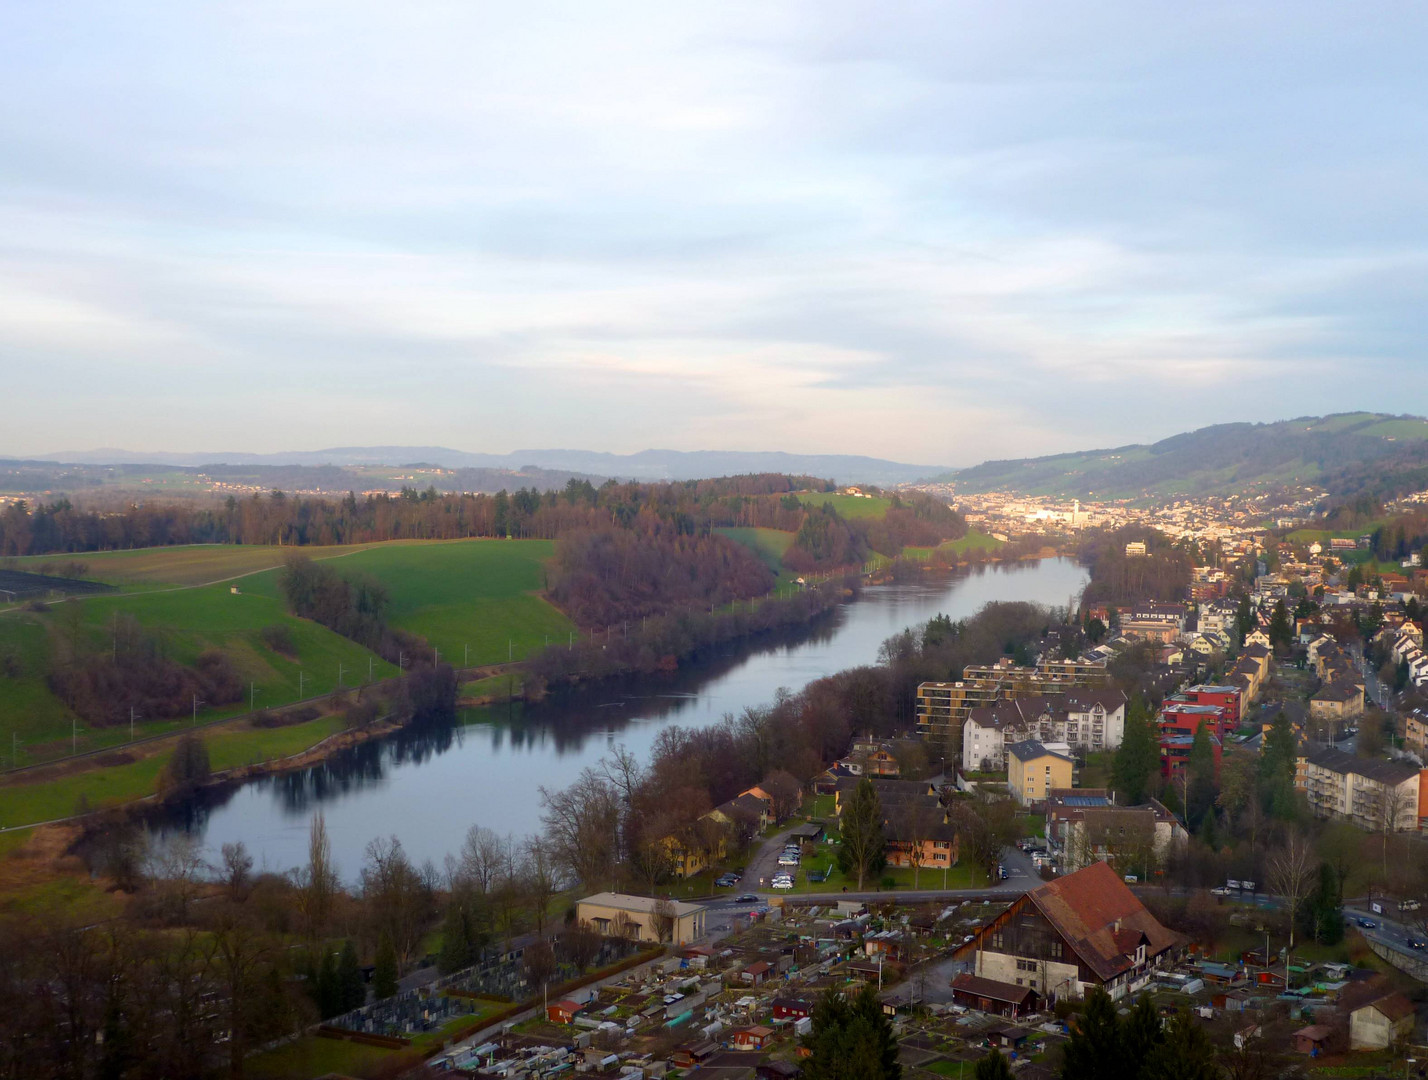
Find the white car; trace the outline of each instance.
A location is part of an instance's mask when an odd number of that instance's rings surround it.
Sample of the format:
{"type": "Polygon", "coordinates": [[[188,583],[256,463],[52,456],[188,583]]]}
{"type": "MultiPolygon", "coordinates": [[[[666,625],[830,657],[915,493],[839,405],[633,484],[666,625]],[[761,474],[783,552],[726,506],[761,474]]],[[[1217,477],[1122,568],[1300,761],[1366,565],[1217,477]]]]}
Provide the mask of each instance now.
{"type": "Polygon", "coordinates": [[[772,888],[779,890],[792,890],[794,886],[793,880],[786,878],[775,878],[772,884],[772,888]]]}
{"type": "Polygon", "coordinates": [[[1212,895],[1223,897],[1232,895],[1232,890],[1225,886],[1220,886],[1210,889],[1212,895]]]}
{"type": "Polygon", "coordinates": [[[799,857],[792,855],[785,854],[778,857],[777,864],[781,866],[795,866],[799,865],[799,857]]]}

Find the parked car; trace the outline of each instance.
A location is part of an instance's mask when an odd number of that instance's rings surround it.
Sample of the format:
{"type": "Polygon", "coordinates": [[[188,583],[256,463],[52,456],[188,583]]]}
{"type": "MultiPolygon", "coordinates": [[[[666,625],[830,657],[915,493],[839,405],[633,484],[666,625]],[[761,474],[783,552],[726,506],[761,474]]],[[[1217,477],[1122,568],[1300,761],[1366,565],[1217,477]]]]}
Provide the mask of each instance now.
{"type": "Polygon", "coordinates": [[[741,879],[739,875],[731,873],[727,873],[715,879],[714,886],[722,888],[735,886],[740,883],[741,879]]]}
{"type": "Polygon", "coordinates": [[[1212,895],[1223,897],[1233,895],[1233,890],[1232,890],[1226,886],[1219,886],[1211,889],[1212,895]]]}
{"type": "Polygon", "coordinates": [[[790,890],[794,888],[794,884],[792,880],[788,879],[775,879],[772,886],[775,890],[790,890]]]}

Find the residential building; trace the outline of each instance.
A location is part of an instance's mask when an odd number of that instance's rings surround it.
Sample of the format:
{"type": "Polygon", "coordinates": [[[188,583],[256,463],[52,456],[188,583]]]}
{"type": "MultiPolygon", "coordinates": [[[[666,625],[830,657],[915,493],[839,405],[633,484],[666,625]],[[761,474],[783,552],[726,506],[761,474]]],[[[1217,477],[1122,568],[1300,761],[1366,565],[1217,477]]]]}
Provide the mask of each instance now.
{"type": "Polygon", "coordinates": [[[1336,723],[1344,723],[1363,715],[1365,704],[1365,695],[1362,687],[1347,679],[1337,679],[1324,683],[1309,700],[1309,716],[1314,720],[1336,723]]]}
{"type": "MultiPolygon", "coordinates": [[[[1183,779],[1193,745],[1194,735],[1172,733],[1160,735],[1161,773],[1163,778],[1177,782],[1183,779]]],[[[1219,777],[1222,755],[1222,741],[1217,737],[1210,734],[1209,739],[1214,760],[1215,776],[1219,777]]]]}
{"type": "Polygon", "coordinates": [[[937,739],[959,749],[962,745],[962,725],[973,708],[1024,697],[1063,695],[1074,689],[1104,687],[1110,682],[1105,660],[1042,660],[1033,668],[1017,666],[1005,660],[993,665],[969,665],[964,668],[963,679],[953,682],[929,682],[919,684],[916,701],[917,732],[924,737],[937,739]]]}
{"type": "Polygon", "coordinates": [[[1222,706],[1207,704],[1199,704],[1178,700],[1179,695],[1167,698],[1157,719],[1159,730],[1164,733],[1193,735],[1203,725],[1211,734],[1222,739],[1237,727],[1237,722],[1230,717],[1222,706]]]}
{"type": "Polygon", "coordinates": [[[1319,817],[1347,820],[1370,831],[1412,831],[1418,829],[1422,818],[1428,815],[1428,807],[1423,804],[1424,795],[1428,793],[1422,780],[1423,770],[1411,762],[1361,758],[1337,749],[1323,749],[1300,759],[1295,784],[1304,791],[1311,810],[1319,817]]]}
{"type": "Polygon", "coordinates": [[[1128,638],[1168,643],[1174,641],[1184,632],[1186,612],[1182,605],[1143,602],[1134,606],[1129,612],[1121,615],[1120,632],[1128,638]]]}
{"type": "Polygon", "coordinates": [[[1007,785],[1014,797],[1024,806],[1043,803],[1052,789],[1073,787],[1074,762],[1068,754],[1051,749],[1036,740],[1028,740],[1007,747],[1007,785]]]}
{"type": "Polygon", "coordinates": [[[1173,849],[1188,840],[1188,833],[1178,819],[1158,800],[1151,799],[1144,805],[1129,807],[1114,806],[1086,807],[1068,817],[1063,832],[1063,865],[1069,870],[1076,870],[1098,861],[1110,863],[1117,872],[1144,875],[1163,865],[1173,849]]]}
{"type": "Polygon", "coordinates": [[[1005,746],[1031,739],[1066,744],[1074,749],[1090,752],[1118,749],[1123,737],[1127,699],[1121,690],[1078,688],[1059,695],[1041,695],[1008,700],[971,709],[962,729],[962,760],[966,769],[1001,770],[1005,763],[1005,746]]]}
{"type": "Polygon", "coordinates": [[[603,935],[622,935],[637,941],[660,942],[682,945],[705,937],[705,908],[701,905],[656,898],[609,892],[602,892],[580,900],[577,905],[577,920],[589,923],[603,935]]]}
{"type": "Polygon", "coordinates": [[[1108,864],[1099,862],[1030,890],[977,932],[973,941],[962,946],[954,955],[964,958],[975,955],[974,975],[1003,985],[999,993],[1014,995],[1019,987],[1029,988],[1048,1001],[1082,998],[1091,988],[1103,988],[1114,1000],[1126,999],[1146,985],[1155,971],[1168,962],[1183,943],[1179,936],[1158,923],[1108,864]]]}
{"type": "Polygon", "coordinates": [[[1064,847],[1071,823],[1087,810],[1101,808],[1114,805],[1114,796],[1109,789],[1058,788],[1050,790],[1045,801],[1045,835],[1054,847],[1064,847]]]}

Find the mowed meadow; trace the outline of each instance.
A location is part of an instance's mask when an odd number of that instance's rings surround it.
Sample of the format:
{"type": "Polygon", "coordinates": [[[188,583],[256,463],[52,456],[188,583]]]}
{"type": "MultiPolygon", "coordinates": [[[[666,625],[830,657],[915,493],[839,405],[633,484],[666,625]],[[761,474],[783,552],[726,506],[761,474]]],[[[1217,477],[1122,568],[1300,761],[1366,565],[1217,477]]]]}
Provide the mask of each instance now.
{"type": "MultiPolygon", "coordinates": [[[[53,663],[75,641],[88,650],[104,650],[117,618],[129,617],[156,636],[166,656],[187,666],[210,648],[225,652],[251,691],[241,701],[217,709],[199,704],[200,723],[248,712],[250,703],[270,709],[334,691],[340,679],[345,688],[394,675],[397,669],[361,646],[317,624],[288,614],[278,583],[281,564],[294,551],[341,571],[376,578],[389,593],[388,622],[429,639],[447,661],[475,666],[519,659],[548,640],[563,640],[575,627],[540,594],[553,545],[550,541],[466,540],[450,542],[402,541],[343,548],[252,548],[212,545],[102,553],[74,557],[87,566],[87,577],[117,586],[119,592],[54,603],[44,612],[11,609],[0,613],[0,759],[6,764],[31,764],[77,750],[118,746],[130,740],[128,717],[116,715],[112,725],[89,727],[52,693],[46,679],[53,663]],[[291,645],[282,653],[268,646],[263,630],[284,627],[291,645]]],[[[164,720],[139,717],[134,726],[135,737],[169,733],[191,724],[193,716],[164,720]]],[[[14,560],[17,569],[36,570],[50,558],[14,560]]]]}

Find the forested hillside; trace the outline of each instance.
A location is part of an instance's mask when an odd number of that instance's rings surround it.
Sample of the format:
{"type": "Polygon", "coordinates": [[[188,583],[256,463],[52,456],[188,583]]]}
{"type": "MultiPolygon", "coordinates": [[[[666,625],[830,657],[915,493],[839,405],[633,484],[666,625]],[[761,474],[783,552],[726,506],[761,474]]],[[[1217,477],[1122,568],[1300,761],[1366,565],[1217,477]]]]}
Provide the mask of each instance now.
{"type": "Polygon", "coordinates": [[[1313,485],[1340,497],[1366,493],[1382,499],[1428,487],[1428,419],[1372,413],[1353,413],[1264,424],[1221,424],[1178,435],[1154,443],[1028,459],[992,461],[942,476],[967,493],[1000,490],[1096,499],[1225,493],[1287,485],[1313,485]]]}

